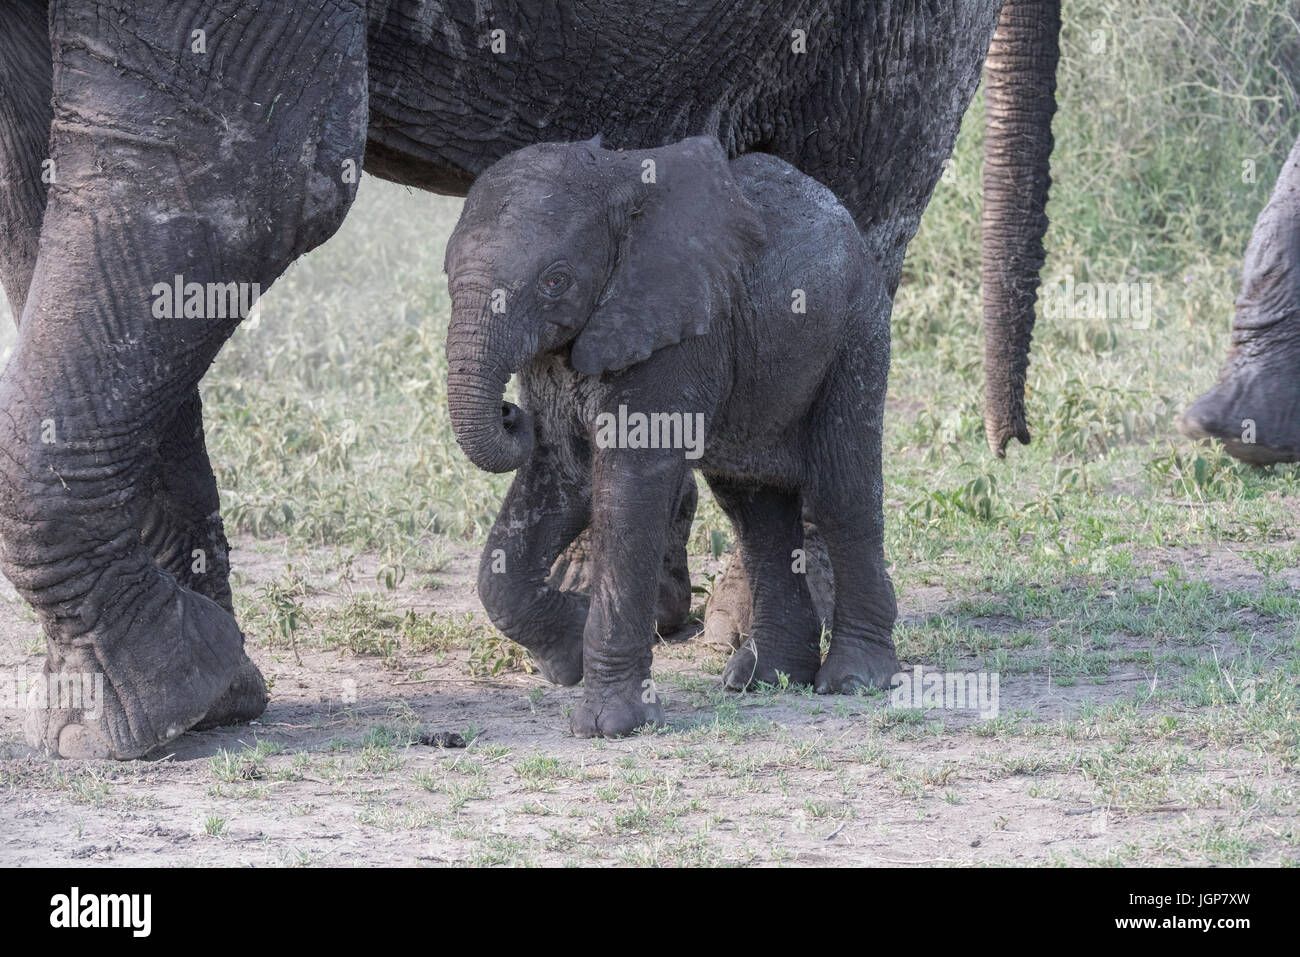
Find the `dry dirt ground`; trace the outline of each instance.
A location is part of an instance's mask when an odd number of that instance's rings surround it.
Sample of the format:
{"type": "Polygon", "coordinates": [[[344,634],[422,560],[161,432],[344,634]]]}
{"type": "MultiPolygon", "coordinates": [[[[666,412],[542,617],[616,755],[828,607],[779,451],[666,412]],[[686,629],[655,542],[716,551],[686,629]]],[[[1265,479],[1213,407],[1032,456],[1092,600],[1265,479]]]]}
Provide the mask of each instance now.
{"type": "MultiPolygon", "coordinates": [[[[319,646],[304,628],[295,643],[250,641],[250,650],[272,687],[272,702],[260,722],[182,737],[152,760],[124,764],[53,760],[24,746],[21,711],[0,711],[0,865],[696,864],[909,865],[1297,863],[1296,773],[1276,750],[1180,721],[1185,706],[1154,696],[1161,670],[1123,661],[1094,680],[1057,683],[1044,673],[1002,674],[1000,718],[989,722],[968,711],[891,709],[885,696],[833,699],[792,691],[729,696],[717,690],[723,654],[693,641],[658,645],[654,669],[672,727],[616,741],[575,740],[567,717],[581,694],[514,670],[486,678],[469,674],[470,646],[412,654],[398,645],[380,656],[319,646]],[[416,743],[423,732],[458,731],[470,744],[450,750],[416,743]]],[[[237,590],[246,595],[278,577],[290,560],[312,587],[304,606],[316,623],[340,600],[332,554],[288,555],[280,544],[245,539],[236,546],[237,590]]],[[[384,596],[399,612],[482,617],[469,576],[476,557],[468,550],[452,554],[435,581],[405,582],[384,596]]],[[[5,583],[0,591],[0,670],[39,669],[40,637],[30,613],[5,583]]],[[[1184,556],[1239,588],[1259,583],[1254,569],[1228,551],[1184,556]]],[[[900,622],[920,622],[953,600],[932,586],[900,594],[900,622]]],[[[374,582],[376,562],[356,562],[355,582],[374,582]]],[[[1230,654],[1207,638],[1199,655],[1230,654]]],[[[1289,569],[1288,588],[1300,586],[1300,572],[1289,569]]]]}

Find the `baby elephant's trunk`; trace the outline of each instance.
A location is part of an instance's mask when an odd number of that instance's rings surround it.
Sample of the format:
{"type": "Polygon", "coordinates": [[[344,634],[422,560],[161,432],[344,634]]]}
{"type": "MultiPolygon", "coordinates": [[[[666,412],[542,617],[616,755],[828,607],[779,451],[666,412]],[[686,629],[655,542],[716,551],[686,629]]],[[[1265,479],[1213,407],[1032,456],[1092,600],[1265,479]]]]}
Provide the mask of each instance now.
{"type": "Polygon", "coordinates": [[[478,301],[455,304],[447,341],[448,375],[447,393],[452,424],[458,444],[477,467],[493,473],[513,471],[523,464],[531,453],[534,441],[532,420],[528,413],[503,399],[506,384],[513,370],[521,365],[523,360],[512,354],[519,350],[516,344],[499,340],[506,331],[487,314],[485,297],[478,301]]]}

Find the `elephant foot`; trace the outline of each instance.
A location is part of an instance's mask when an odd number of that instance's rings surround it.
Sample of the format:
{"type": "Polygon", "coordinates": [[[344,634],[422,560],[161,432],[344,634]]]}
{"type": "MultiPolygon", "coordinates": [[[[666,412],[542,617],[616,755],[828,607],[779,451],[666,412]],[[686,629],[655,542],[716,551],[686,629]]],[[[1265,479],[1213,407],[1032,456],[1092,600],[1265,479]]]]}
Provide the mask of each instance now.
{"type": "Polygon", "coordinates": [[[664,710],[651,682],[644,683],[623,683],[602,688],[588,687],[580,704],[571,718],[571,732],[578,738],[604,737],[609,738],[622,736],[648,725],[658,727],[665,724],[664,710]]]}
{"type": "Polygon", "coordinates": [[[102,675],[91,673],[89,678],[79,672],[67,670],[55,672],[47,660],[40,676],[28,689],[24,728],[26,740],[32,747],[41,748],[59,757],[74,759],[105,759],[115,757],[113,744],[103,725],[102,716],[108,706],[102,675]]]}
{"type": "Polygon", "coordinates": [[[128,760],[141,757],[201,724],[207,727],[252,718],[264,710],[267,698],[262,678],[242,650],[242,636],[233,618],[211,601],[183,592],[180,600],[163,609],[149,630],[127,636],[96,636],[93,642],[53,645],[39,677],[29,686],[24,730],[28,743],[63,757],[128,760]]]}
{"type": "Polygon", "coordinates": [[[583,679],[583,650],[581,636],[572,640],[557,641],[543,647],[527,649],[542,676],[551,683],[563,686],[573,686],[583,679]]]}
{"type": "MultiPolygon", "coordinates": [[[[686,623],[691,610],[692,594],[685,544],[671,543],[661,568],[655,608],[655,628],[660,635],[673,634],[686,623]]],[[[558,591],[569,592],[585,596],[591,593],[593,562],[588,531],[584,531],[574,543],[556,559],[548,576],[548,585],[558,591]]],[[[690,533],[688,519],[686,533],[690,533]]],[[[685,533],[679,536],[684,540],[685,533]]]]}
{"type": "Polygon", "coordinates": [[[895,684],[895,678],[901,670],[892,641],[883,644],[859,640],[848,642],[833,637],[826,660],[816,674],[815,691],[819,694],[851,694],[876,689],[888,689],[895,684]]]}
{"type": "Polygon", "coordinates": [[[269,701],[269,696],[263,677],[255,664],[246,658],[226,692],[213,705],[204,717],[191,730],[202,731],[218,727],[240,724],[253,720],[263,714],[269,701]]]}
{"type": "Polygon", "coordinates": [[[821,661],[819,623],[812,622],[789,629],[776,630],[759,626],[730,658],[724,669],[722,679],[724,688],[731,691],[743,691],[759,682],[779,686],[784,683],[793,686],[813,684],[821,661]]]}
{"type": "Polygon", "coordinates": [[[1220,440],[1230,455],[1244,462],[1259,465],[1300,461],[1300,382],[1293,371],[1289,376],[1272,375],[1267,371],[1253,371],[1247,366],[1242,366],[1228,374],[1193,403],[1179,418],[1178,429],[1193,440],[1209,438],[1220,440]]]}

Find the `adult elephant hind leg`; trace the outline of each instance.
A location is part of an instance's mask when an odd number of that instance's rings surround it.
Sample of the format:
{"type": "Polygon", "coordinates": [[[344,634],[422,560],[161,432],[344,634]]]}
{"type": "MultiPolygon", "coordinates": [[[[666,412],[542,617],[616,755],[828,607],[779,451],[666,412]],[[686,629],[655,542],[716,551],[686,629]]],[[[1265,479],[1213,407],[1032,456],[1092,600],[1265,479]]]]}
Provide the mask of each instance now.
{"type": "Polygon", "coordinates": [[[179,22],[175,5],[158,0],[129,5],[55,2],[50,13],[54,68],[51,152],[59,173],[49,193],[39,254],[13,355],[0,383],[0,567],[37,612],[47,637],[49,686],[96,687],[94,700],[29,700],[28,739],[67,756],[139,757],[213,715],[247,663],[242,635],[227,605],[160,563],[149,535],[157,469],[172,426],[216,352],[240,320],[242,305],[229,300],[267,288],[295,257],[328,237],[341,222],[356,187],[340,171],[348,159],[360,167],[366,127],[365,20],[361,2],[327,4],[307,13],[289,2],[248,5],[238,17],[195,9],[192,22],[179,22]],[[195,30],[207,38],[202,54],[190,44],[195,30]]]}
{"type": "Polygon", "coordinates": [[[761,487],[748,487],[710,476],[710,487],[735,527],[740,544],[741,558],[752,582],[753,616],[751,628],[740,648],[730,658],[722,674],[725,688],[741,692],[755,682],[778,683],[784,677],[796,685],[812,684],[820,664],[820,623],[805,580],[806,565],[800,559],[804,542],[799,496],[793,492],[761,487]]]}
{"type": "Polygon", "coordinates": [[[700,637],[703,642],[718,649],[735,650],[741,647],[752,629],[754,601],[750,580],[741,554],[737,551],[731,557],[721,575],[716,581],[705,609],[704,625],[700,637]]]}
{"type": "Polygon", "coordinates": [[[1256,464],[1300,461],[1300,139],[1286,161],[1270,199],[1255,225],[1244,261],[1242,287],[1236,303],[1231,351],[1216,384],[1187,408],[1178,425],[1189,438],[1219,438],[1232,456],[1256,464]]]}

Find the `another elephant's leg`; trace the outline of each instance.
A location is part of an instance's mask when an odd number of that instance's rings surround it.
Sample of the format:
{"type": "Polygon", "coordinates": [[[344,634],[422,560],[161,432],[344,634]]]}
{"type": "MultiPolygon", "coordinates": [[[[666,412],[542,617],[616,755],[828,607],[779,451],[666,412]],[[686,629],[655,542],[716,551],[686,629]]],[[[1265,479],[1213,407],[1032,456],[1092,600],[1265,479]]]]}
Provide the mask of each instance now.
{"type": "Polygon", "coordinates": [[[753,586],[753,623],[742,647],[734,653],[723,672],[723,685],[730,690],[742,691],[755,682],[779,683],[783,674],[794,684],[812,684],[820,664],[820,621],[813,606],[805,578],[806,565],[800,502],[798,493],[771,488],[740,485],[711,475],[709,485],[736,529],[741,555],[753,586]]]}
{"type": "Polygon", "coordinates": [[[704,626],[700,637],[705,643],[718,648],[735,650],[741,647],[752,630],[754,599],[743,557],[737,550],[732,555],[721,575],[716,581],[705,609],[704,626]]]}
{"type": "MultiPolygon", "coordinates": [[[[754,596],[743,556],[738,550],[732,556],[714,587],[705,609],[704,624],[700,637],[705,643],[719,648],[740,649],[753,628],[754,596]]],[[[834,581],[825,544],[812,518],[805,512],[803,538],[806,567],[804,578],[820,620],[829,626],[833,615],[834,581]]]]}
{"type": "Polygon", "coordinates": [[[47,670],[60,687],[95,687],[94,698],[29,696],[28,739],[67,756],[138,757],[231,706],[229,696],[247,662],[241,632],[228,609],[157,562],[156,520],[158,465],[178,441],[174,427],[209,363],[239,321],[254,291],[267,289],[293,259],[331,235],[348,209],[355,187],[344,163],[361,164],[366,128],[365,19],[362,3],[341,1],[307,12],[290,2],[252,4],[237,18],[196,9],[193,22],[178,23],[174,4],[146,0],[128,5],[54,2],[51,7],[54,71],[51,153],[58,171],[44,215],[40,251],[13,355],[0,384],[0,567],[41,618],[48,644],[47,670]],[[190,45],[195,30],[207,37],[202,54],[190,45]]]}
{"type": "Polygon", "coordinates": [[[659,577],[646,573],[645,556],[662,556],[680,495],[685,463],[679,451],[602,449],[595,452],[592,479],[593,497],[591,530],[595,575],[583,643],[584,695],[570,722],[574,734],[580,737],[624,735],[646,724],[662,724],[665,715],[650,674],[653,652],[653,617],[659,577]]]}
{"type": "Polygon", "coordinates": [[[22,314],[36,262],[48,182],[57,176],[57,169],[49,163],[49,139],[52,116],[51,93],[52,68],[46,0],[8,0],[0,5],[0,281],[16,322],[22,314]]]}
{"type": "MultiPolygon", "coordinates": [[[[4,243],[0,245],[0,278],[16,322],[21,318],[35,266],[49,183],[57,181],[58,169],[48,158],[52,109],[52,68],[47,0],[15,0],[0,6],[0,221],[5,223],[4,243]]],[[[216,486],[204,445],[197,390],[166,431],[152,491],[153,502],[141,531],[159,563],[182,582],[233,613],[229,583],[228,548],[221,526],[216,486]]],[[[227,694],[225,706],[215,707],[198,727],[211,720],[222,723],[254,717],[265,709],[266,693],[262,678],[251,662],[245,663],[227,694]]]]}
{"type": "Polygon", "coordinates": [[[478,578],[478,594],[493,624],[504,634],[528,649],[545,678],[560,685],[575,685],[583,676],[583,634],[588,612],[588,597],[579,591],[558,589],[547,580],[557,557],[589,523],[591,503],[590,476],[567,476],[561,463],[573,457],[561,455],[539,438],[530,459],[518,470],[490,533],[482,556],[478,578]]]}
{"type": "Polygon", "coordinates": [[[157,463],[152,475],[141,481],[141,491],[148,503],[141,511],[141,537],[160,567],[174,576],[182,586],[205,596],[233,614],[232,594],[229,584],[229,550],[220,515],[218,491],[204,441],[201,401],[197,390],[180,407],[174,419],[160,430],[157,463]]]}
{"type": "Polygon", "coordinates": [[[1231,349],[1216,384],[1190,406],[1179,421],[1179,428],[1191,438],[1218,438],[1232,456],[1254,464],[1300,461],[1300,143],[1298,139],[1284,165],[1269,202],[1255,224],[1245,258],[1241,290],[1236,302],[1231,349]]]}
{"type": "MultiPolygon", "coordinates": [[[[688,472],[685,477],[677,510],[669,534],[669,538],[661,569],[655,614],[656,630],[661,635],[670,635],[681,627],[689,616],[692,596],[687,550],[691,529],[698,501],[698,491],[693,474],[688,472]]],[[[592,580],[590,533],[585,529],[561,554],[554,563],[548,582],[555,588],[589,594],[592,580]]]]}
{"type": "MultiPolygon", "coordinates": [[[[151,480],[146,482],[148,504],[142,511],[142,539],[160,567],[174,576],[182,586],[205,596],[233,615],[234,611],[229,578],[229,547],[222,524],[218,491],[204,440],[201,401],[197,390],[181,407],[175,419],[162,430],[157,465],[151,480]]],[[[265,684],[257,667],[245,658],[226,692],[193,729],[198,730],[250,720],[265,711],[268,698],[265,684]]]]}
{"type": "Polygon", "coordinates": [[[698,502],[698,491],[693,472],[687,470],[684,475],[681,491],[668,532],[668,540],[659,575],[659,583],[655,605],[655,628],[659,635],[667,637],[682,627],[690,613],[692,596],[687,546],[698,502]]]}

